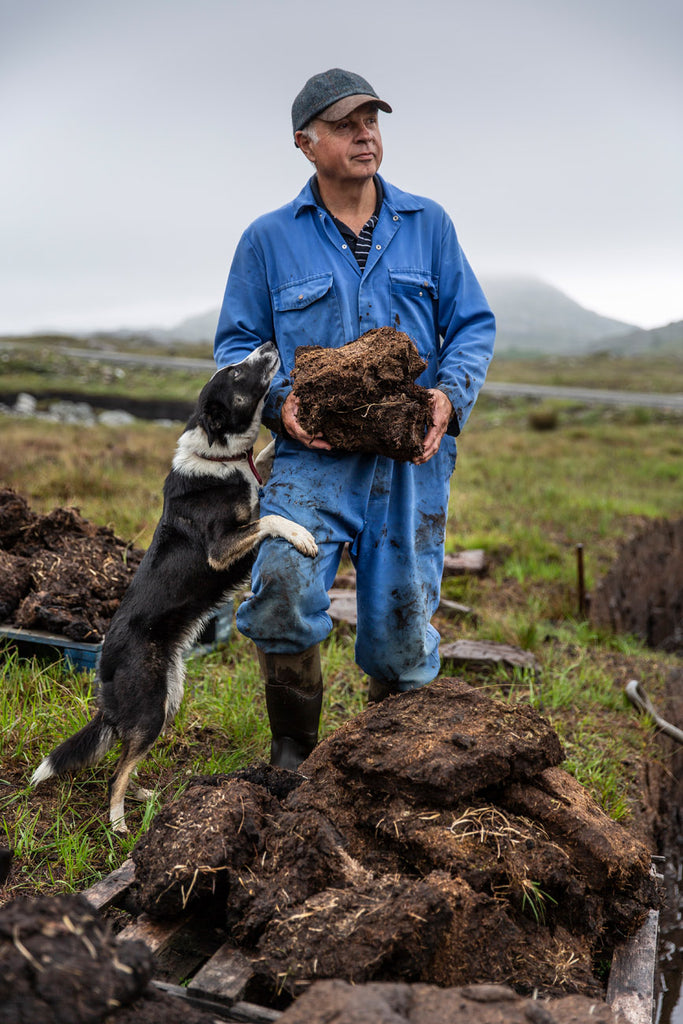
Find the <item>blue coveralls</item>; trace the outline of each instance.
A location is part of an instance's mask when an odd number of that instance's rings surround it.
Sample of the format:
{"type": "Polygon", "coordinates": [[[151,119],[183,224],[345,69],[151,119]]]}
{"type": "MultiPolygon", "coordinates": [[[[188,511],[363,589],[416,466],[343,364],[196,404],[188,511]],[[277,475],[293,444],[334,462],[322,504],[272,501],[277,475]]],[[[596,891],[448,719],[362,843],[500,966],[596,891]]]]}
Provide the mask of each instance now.
{"type": "Polygon", "coordinates": [[[485,297],[461,249],[451,219],[437,203],[402,191],[383,180],[384,199],[363,272],[328,212],[316,204],[309,182],[293,202],[256,220],[242,235],[230,270],[215,341],[215,360],[219,367],[238,361],[267,339],[276,341],[282,362],[264,407],[264,422],[277,430],[280,409],[292,386],[288,378],[298,345],[342,346],[372,328],[391,326],[409,335],[428,366],[416,383],[444,391],[454,407],[454,418],[436,456],[421,466],[370,455],[309,450],[284,434],[277,437],[273,473],[261,494],[261,515],[277,513],[306,526],[314,535],[320,551],[315,559],[306,558],[281,538],[263,540],[253,571],[251,596],[238,609],[236,626],[266,653],[297,653],[325,639],[332,627],[328,595],[346,542],[357,571],[357,663],[368,674],[400,690],[414,689],[434,679],[439,672],[438,634],[430,622],[439,601],[450,478],[456,464],[455,437],[465,423],[484,379],[493,350],[495,323],[485,297]]]}

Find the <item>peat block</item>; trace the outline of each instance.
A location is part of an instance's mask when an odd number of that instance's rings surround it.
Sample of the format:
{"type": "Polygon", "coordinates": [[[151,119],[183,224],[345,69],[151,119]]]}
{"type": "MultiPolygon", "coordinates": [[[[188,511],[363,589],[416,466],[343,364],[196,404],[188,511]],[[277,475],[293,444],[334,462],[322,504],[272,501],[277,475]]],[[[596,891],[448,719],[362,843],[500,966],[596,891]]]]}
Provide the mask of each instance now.
{"type": "Polygon", "coordinates": [[[108,1019],[113,1010],[131,1003],[141,994],[152,974],[152,956],[143,942],[119,942],[109,928],[82,896],[40,897],[34,900],[20,897],[0,910],[0,1003],[3,1024],[21,1024],[28,1021],[70,1024],[91,1024],[108,1019]]]}
{"type": "Polygon", "coordinates": [[[421,984],[385,983],[379,982],[357,985],[339,979],[317,982],[280,1017],[281,1024],[330,1024],[338,1021],[347,1024],[478,1024],[585,1024],[621,1024],[622,1018],[615,1015],[606,1004],[581,996],[574,995],[548,1000],[533,1000],[520,997],[510,987],[492,984],[444,988],[421,984]]]}
{"type": "Polygon", "coordinates": [[[131,547],[106,527],[98,527],[84,519],[75,508],[57,508],[43,516],[33,513],[23,498],[9,488],[0,491],[0,622],[29,630],[45,631],[81,642],[95,643],[101,641],[142,558],[143,551],[131,547]]]}
{"type": "Polygon", "coordinates": [[[165,807],[155,819],[153,827],[145,834],[132,852],[135,868],[137,899],[152,918],[173,917],[208,897],[212,901],[225,899],[228,870],[248,865],[261,851],[266,815],[277,811],[279,805],[265,788],[239,779],[227,779],[223,785],[193,785],[173,803],[165,807]]]}
{"type": "Polygon", "coordinates": [[[405,334],[388,326],[369,331],[356,340],[341,347],[301,346],[296,349],[294,369],[292,375],[294,395],[299,399],[299,422],[310,434],[322,436],[336,449],[383,455],[399,461],[411,461],[422,453],[425,433],[432,422],[430,398],[427,389],[416,384],[415,379],[427,368],[411,339],[405,334]]]}
{"type": "Polygon", "coordinates": [[[559,764],[564,756],[557,734],[547,721],[530,707],[491,700],[480,691],[455,680],[441,679],[422,689],[383,701],[341,726],[325,744],[318,747],[306,762],[305,773],[314,779],[319,764],[326,771],[328,762],[342,766],[346,776],[359,780],[372,790],[395,795],[401,794],[441,806],[455,806],[463,799],[504,780],[529,778],[549,766],[559,764]]]}
{"type": "Polygon", "coordinates": [[[377,980],[446,986],[495,981],[526,993],[602,995],[602,983],[593,973],[593,962],[610,955],[615,942],[634,932],[658,899],[646,848],[602,812],[578,783],[558,767],[563,751],[551,726],[530,707],[494,700],[458,680],[443,678],[413,693],[398,695],[366,710],[321,743],[296,773],[279,773],[299,780],[298,786],[277,784],[273,774],[253,766],[243,777],[221,776],[219,785],[196,785],[164,810],[133,853],[147,911],[180,912],[189,900],[224,906],[224,923],[231,941],[252,963],[259,993],[298,995],[317,979],[335,977],[360,985],[377,980]],[[217,891],[214,880],[220,875],[224,887],[217,891]],[[155,864],[144,863],[150,850],[155,864]]]}

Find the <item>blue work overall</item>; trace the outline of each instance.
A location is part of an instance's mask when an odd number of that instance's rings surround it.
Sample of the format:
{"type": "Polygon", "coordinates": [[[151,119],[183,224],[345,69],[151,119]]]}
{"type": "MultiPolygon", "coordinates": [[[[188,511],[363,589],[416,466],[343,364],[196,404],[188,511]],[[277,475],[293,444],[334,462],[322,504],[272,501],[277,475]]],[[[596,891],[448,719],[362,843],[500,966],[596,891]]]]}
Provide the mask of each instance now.
{"type": "Polygon", "coordinates": [[[416,383],[441,389],[453,404],[454,417],[437,455],[421,466],[364,454],[311,451],[283,434],[278,435],[273,473],[261,495],[261,515],[277,513],[306,526],[314,535],[320,552],[312,561],[281,539],[263,540],[252,575],[252,595],[237,611],[237,627],[265,653],[297,653],[323,640],[332,629],[328,596],[345,543],[356,566],[358,612],[356,661],[366,673],[404,691],[433,680],[439,672],[438,634],[430,622],[439,600],[450,478],[455,466],[455,439],[472,409],[492,355],[496,325],[484,295],[460,247],[450,218],[437,203],[401,191],[383,180],[384,199],[365,267],[362,271],[328,212],[317,206],[309,183],[292,203],[255,221],[240,239],[229,275],[216,336],[215,357],[219,367],[238,361],[266,339],[276,341],[282,362],[264,406],[264,422],[277,431],[280,407],[291,390],[290,375],[297,345],[341,346],[374,327],[393,326],[409,335],[428,366],[416,383]]]}

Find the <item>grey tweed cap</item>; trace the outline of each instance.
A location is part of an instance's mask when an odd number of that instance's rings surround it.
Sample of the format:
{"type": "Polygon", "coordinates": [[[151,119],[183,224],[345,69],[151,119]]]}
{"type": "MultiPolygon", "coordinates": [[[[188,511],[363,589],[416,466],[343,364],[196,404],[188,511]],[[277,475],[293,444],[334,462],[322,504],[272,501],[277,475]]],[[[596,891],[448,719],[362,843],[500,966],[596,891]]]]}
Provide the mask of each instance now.
{"type": "Polygon", "coordinates": [[[339,120],[364,103],[374,101],[378,108],[388,113],[392,112],[391,106],[385,101],[381,100],[368,81],[359,75],[339,68],[334,68],[310,77],[295,99],[292,108],[292,125],[294,134],[316,117],[331,121],[339,120]]]}

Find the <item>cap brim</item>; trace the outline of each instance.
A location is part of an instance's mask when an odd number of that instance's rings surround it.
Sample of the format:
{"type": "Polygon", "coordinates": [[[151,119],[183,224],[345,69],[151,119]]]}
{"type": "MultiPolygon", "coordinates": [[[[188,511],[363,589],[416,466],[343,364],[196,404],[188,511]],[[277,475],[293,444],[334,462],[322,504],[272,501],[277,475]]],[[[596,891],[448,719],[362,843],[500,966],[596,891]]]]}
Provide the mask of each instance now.
{"type": "Polygon", "coordinates": [[[391,113],[392,109],[390,105],[374,96],[366,94],[357,94],[340,99],[315,116],[318,118],[327,121],[335,121],[340,120],[359,107],[367,103],[372,103],[378,108],[387,113],[391,113]]]}

